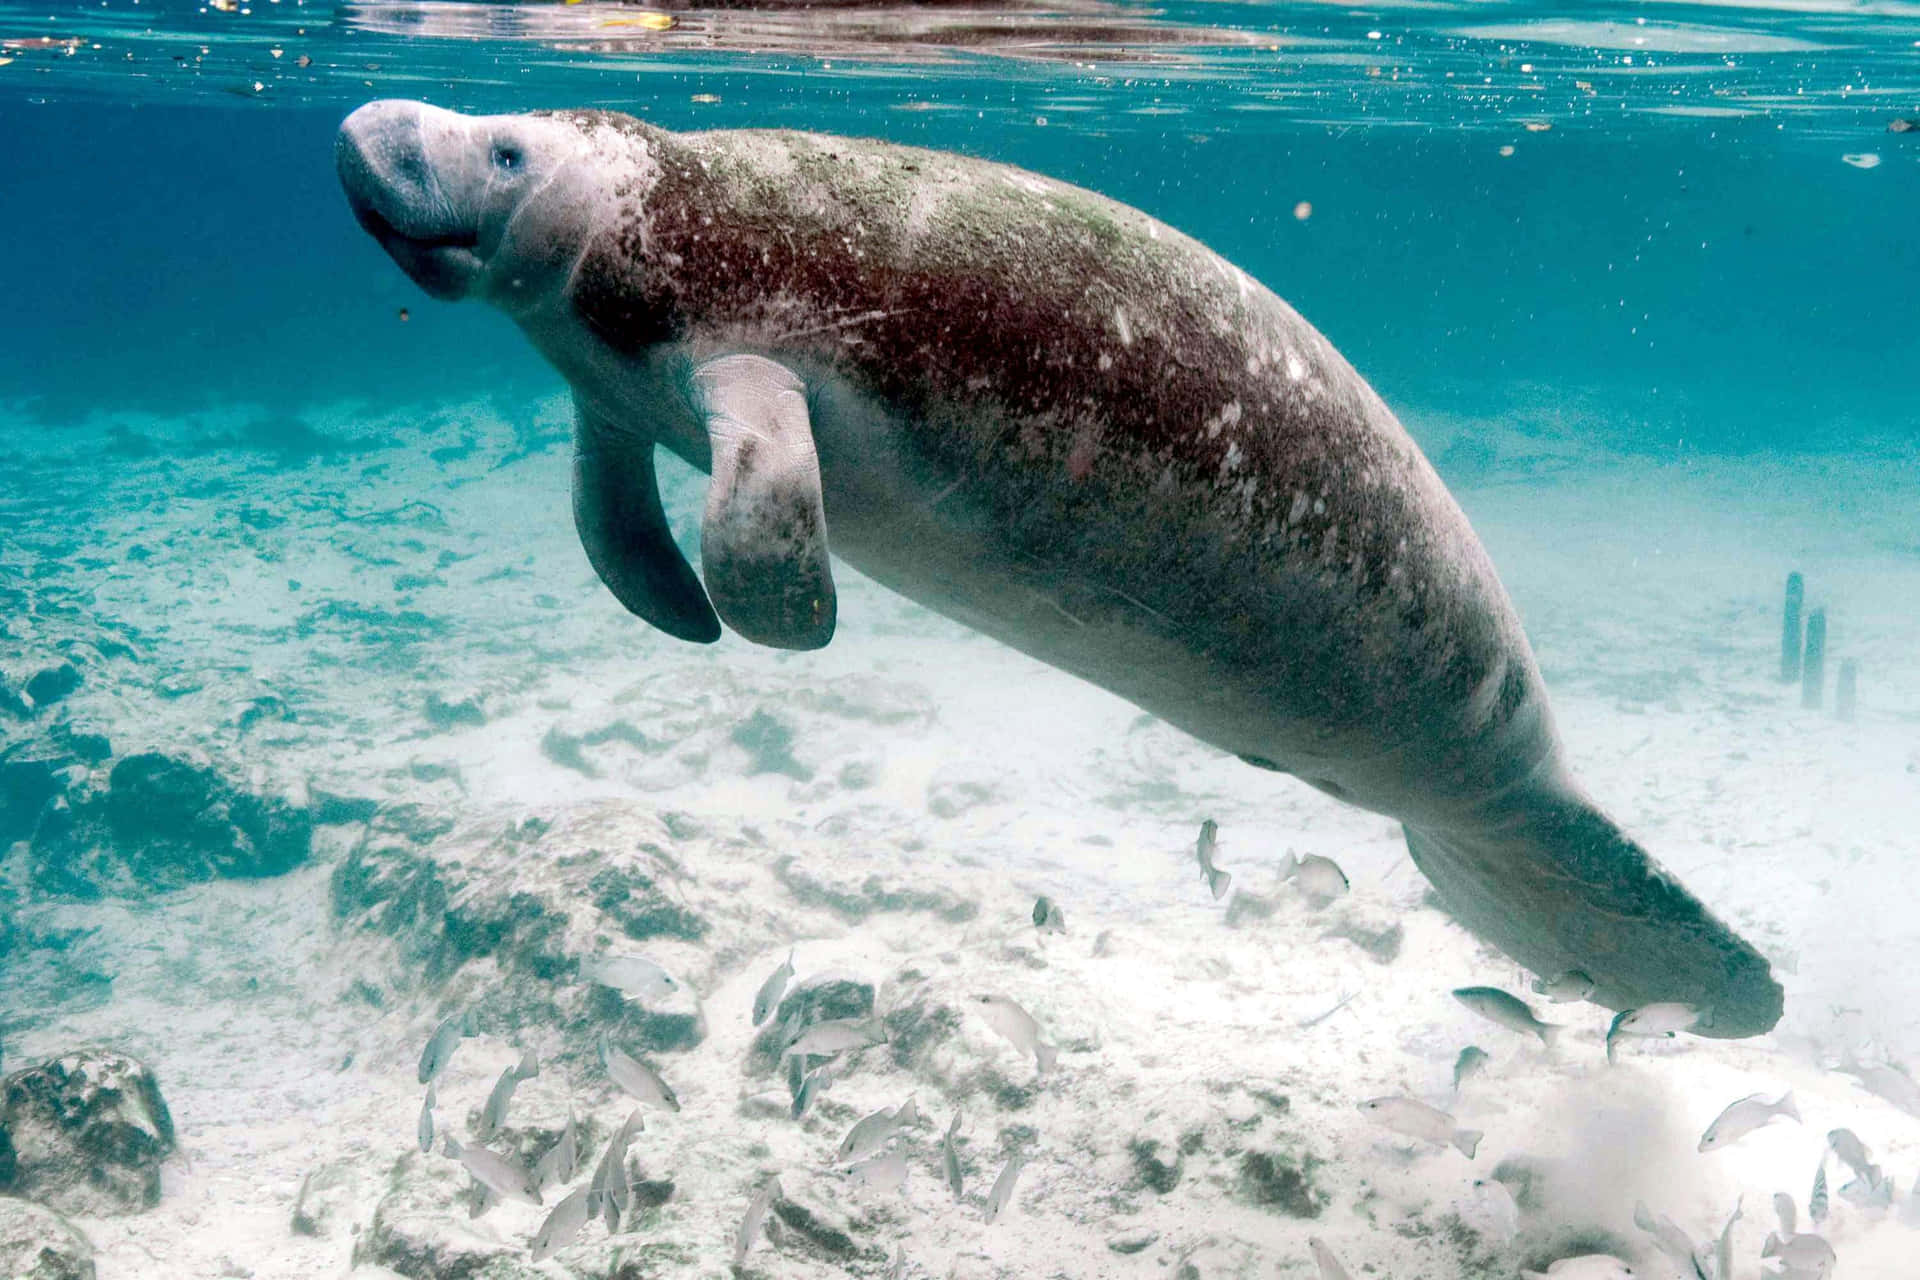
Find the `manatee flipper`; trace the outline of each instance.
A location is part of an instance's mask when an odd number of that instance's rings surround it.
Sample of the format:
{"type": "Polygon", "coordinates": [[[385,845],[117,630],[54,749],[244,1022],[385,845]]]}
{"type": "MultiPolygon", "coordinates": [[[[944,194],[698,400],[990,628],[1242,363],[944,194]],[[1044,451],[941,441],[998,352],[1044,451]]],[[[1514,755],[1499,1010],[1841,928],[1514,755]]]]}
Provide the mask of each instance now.
{"type": "Polygon", "coordinates": [[[1606,817],[1577,796],[1534,801],[1517,819],[1494,829],[1470,833],[1406,827],[1409,852],[1446,907],[1463,925],[1537,974],[1551,976],[1577,969],[1595,981],[1590,1001],[1619,1011],[1659,1002],[1684,1002],[1704,1012],[1695,1034],[1724,1038],[1755,1036],[1770,1030],[1782,1014],[1783,994],[1763,956],[1719,920],[1606,817]]]}
{"type": "Polygon", "coordinates": [[[831,574],[822,489],[803,382],[783,365],[757,356],[729,356],[706,362],[693,371],[696,403],[704,413],[712,453],[711,480],[702,532],[702,561],[707,591],[720,616],[746,639],[773,647],[801,650],[821,648],[831,640],[836,620],[836,596],[831,574]]]}
{"type": "Polygon", "coordinates": [[[576,528],[593,569],[624,607],[660,630],[680,639],[707,644],[719,639],[722,627],[694,572],[672,537],[658,492],[653,442],[602,422],[583,406],[577,406],[573,501],[576,528]]]}

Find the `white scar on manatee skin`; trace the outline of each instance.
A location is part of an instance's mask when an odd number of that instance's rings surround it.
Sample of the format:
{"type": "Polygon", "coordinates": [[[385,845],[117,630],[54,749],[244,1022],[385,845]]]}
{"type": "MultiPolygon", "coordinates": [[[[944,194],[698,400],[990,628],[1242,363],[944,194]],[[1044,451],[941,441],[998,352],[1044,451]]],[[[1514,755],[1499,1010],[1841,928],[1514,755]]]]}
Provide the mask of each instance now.
{"type": "Polygon", "coordinates": [[[1120,696],[1210,745],[1402,822],[1410,853],[1454,918],[1537,974],[1586,974],[1592,1002],[1617,1010],[1673,1002],[1701,1010],[1695,1034],[1738,1038],[1770,1029],[1783,999],[1764,959],[1659,867],[1572,779],[1520,621],[1462,511],[1382,400],[1311,324],[1246,273],[1178,231],[1093,192],[986,160],[871,141],[762,129],[676,134],[612,112],[466,117],[415,102],[373,102],[342,124],[335,161],[355,217],[435,297],[480,299],[501,308],[571,384],[579,416],[575,518],[591,563],[624,606],[677,638],[712,643],[726,622],[755,642],[799,649],[826,644],[836,619],[828,548],[882,585],[1120,696]],[[672,539],[653,482],[656,445],[710,472],[704,586],[672,539]]]}

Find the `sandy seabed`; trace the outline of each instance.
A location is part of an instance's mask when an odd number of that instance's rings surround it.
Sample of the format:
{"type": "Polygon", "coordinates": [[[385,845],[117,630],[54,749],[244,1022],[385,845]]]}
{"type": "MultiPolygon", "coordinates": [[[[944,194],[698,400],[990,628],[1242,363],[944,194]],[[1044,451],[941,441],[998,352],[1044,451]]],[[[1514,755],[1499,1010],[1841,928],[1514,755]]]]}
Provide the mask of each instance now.
{"type": "MultiPolygon", "coordinates": [[[[1629,1250],[1640,1276],[1682,1275],[1632,1223],[1636,1201],[1707,1242],[1740,1203],[1734,1280],[1757,1277],[1777,1191],[1804,1204],[1830,1128],[1852,1128],[1898,1183],[1890,1211],[1835,1201],[1826,1228],[1845,1280],[1902,1280],[1917,1273],[1905,1206],[1920,1170],[1920,1123],[1835,1069],[1848,1061],[1920,1062],[1913,848],[1920,819],[1920,571],[1911,446],[1799,457],[1599,457],[1569,435],[1436,419],[1415,425],[1480,532],[1528,624],[1577,773],[1610,813],[1777,963],[1789,1010],[1775,1035],[1735,1044],[1684,1037],[1603,1054],[1608,1012],[1579,1004],[1545,1011],[1570,1028],[1552,1050],[1478,1019],[1447,996],[1452,987],[1527,981],[1433,906],[1393,824],[1222,756],[1121,703],[841,571],[840,632],[821,654],[678,645],[626,615],[594,579],[570,528],[563,402],[505,411],[485,403],[391,419],[345,410],[307,425],[380,445],[312,456],[284,421],[263,438],[247,413],[182,422],[119,418],[59,434],[23,421],[7,426],[0,578],[85,600],[95,619],[141,636],[138,674],[90,674],[69,706],[110,731],[116,751],[190,746],[244,769],[261,785],[431,804],[476,821],[591,812],[651,833],[667,812],[722,831],[684,871],[730,911],[709,944],[647,945],[697,992],[707,1035],[694,1049],[654,1055],[683,1109],[652,1115],[634,1153],[675,1189],[633,1232],[634,1275],[725,1275],[746,1200],[765,1177],[856,1225],[856,1252],[839,1261],[762,1240],[748,1275],[886,1275],[903,1251],[908,1277],[1315,1276],[1306,1239],[1324,1237],[1355,1278],[1513,1277],[1578,1236],[1629,1250]],[[836,972],[876,984],[881,1010],[914,983],[1018,999],[1063,1052],[1045,1077],[979,1019],[960,1018],[950,1055],[1020,1087],[967,1096],[960,1069],[916,1074],[880,1054],[846,1074],[803,1124],[787,1119],[784,1084],[746,1073],[753,991],[793,946],[800,977],[836,972]],[[1860,662],[1859,718],[1844,725],[1777,682],[1780,591],[1791,568],[1830,617],[1829,664],[1860,662]],[[1356,1111],[1362,1099],[1401,1092],[1446,1105],[1455,1054],[1474,1043],[1492,1056],[1454,1109],[1485,1136],[1476,1158],[1394,1137],[1356,1111]],[[895,1141],[912,1169],[903,1192],[856,1187],[828,1166],[848,1124],[911,1094],[925,1119],[895,1141]],[[1699,1134],[1736,1097],[1793,1090],[1803,1116],[1701,1156],[1699,1134]],[[1288,852],[1334,857],[1353,881],[1346,900],[1316,909],[1278,877],[1288,852]],[[759,772],[726,731],[759,712],[791,728],[794,774],[759,772]],[[619,720],[648,733],[669,716],[682,749],[643,752],[602,736],[589,766],[550,747],[619,720]],[[1213,901],[1191,855],[1201,818],[1217,819],[1233,893],[1213,901]],[[812,876],[905,887],[837,914],[797,890],[812,876]],[[968,1190],[959,1203],[941,1180],[938,1137],[963,1112],[968,1190]],[[1010,1209],[984,1222],[984,1194],[1011,1150],[1030,1155],[1010,1209]],[[1483,1185],[1503,1165],[1532,1171],[1521,1212],[1483,1185]],[[234,712],[266,692],[293,717],[241,730],[234,712]],[[427,698],[485,705],[484,725],[432,721],[427,698]],[[1068,932],[1040,936],[1028,916],[1041,893],[1062,904],[1068,932]]],[[[44,928],[87,929],[84,963],[113,976],[110,998],[69,999],[34,955],[11,960],[19,1007],[1,1010],[9,1069],[87,1042],[133,1052],[155,1067],[182,1137],[155,1210],[82,1222],[105,1277],[343,1277],[383,1194],[418,1163],[416,1060],[432,1026],[498,978],[484,962],[449,976],[407,972],[383,937],[334,913],[328,875],[358,837],[345,825],[322,828],[312,865],[279,878],[92,904],[28,901],[22,914],[44,928]],[[319,1237],[289,1230],[302,1181],[321,1167],[344,1171],[337,1221],[319,1237]]],[[[515,1105],[554,1123],[570,1101],[604,1133],[628,1112],[582,1042],[533,1025],[468,1040],[439,1084],[443,1128],[456,1131],[524,1046],[549,1063],[515,1105]]],[[[524,1245],[543,1211],[508,1203],[473,1221],[450,1203],[447,1220],[474,1247],[524,1245]]],[[[22,662],[60,642],[65,622],[32,612],[0,621],[22,662]]],[[[694,532],[698,478],[668,477],[683,542],[694,532]]],[[[606,1275],[604,1247],[577,1270],[570,1250],[531,1275],[606,1275]]]]}

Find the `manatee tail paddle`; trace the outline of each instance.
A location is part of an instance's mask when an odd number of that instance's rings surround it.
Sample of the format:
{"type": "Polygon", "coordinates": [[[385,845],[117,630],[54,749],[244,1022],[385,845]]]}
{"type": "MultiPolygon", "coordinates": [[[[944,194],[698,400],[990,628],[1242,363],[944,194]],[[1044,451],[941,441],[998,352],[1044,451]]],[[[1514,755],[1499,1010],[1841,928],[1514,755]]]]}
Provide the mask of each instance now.
{"type": "Polygon", "coordinates": [[[1774,1027],[1782,1012],[1783,994],[1762,955],[1719,920],[1619,828],[1585,801],[1569,796],[1542,802],[1508,824],[1472,833],[1405,827],[1410,854],[1445,906],[1463,925],[1537,974],[1554,975],[1577,969],[1594,980],[1591,1002],[1620,1011],[1660,1002],[1686,1003],[1704,1012],[1694,1034],[1735,1039],[1762,1034],[1774,1027]]]}

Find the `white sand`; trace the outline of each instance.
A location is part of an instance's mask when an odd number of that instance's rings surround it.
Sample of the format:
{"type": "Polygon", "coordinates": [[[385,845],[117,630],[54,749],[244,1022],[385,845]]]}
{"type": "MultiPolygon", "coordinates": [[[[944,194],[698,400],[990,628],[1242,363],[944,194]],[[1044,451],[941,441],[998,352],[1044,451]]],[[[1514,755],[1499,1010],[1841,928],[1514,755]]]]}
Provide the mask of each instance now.
{"type": "MultiPolygon", "coordinates": [[[[1356,1278],[1512,1277],[1521,1259],[1490,1238],[1486,1266],[1465,1265],[1448,1217],[1486,1218],[1474,1181],[1521,1152],[1571,1162],[1530,1230],[1599,1226],[1635,1246],[1640,1275],[1675,1275],[1630,1222],[1636,1198],[1705,1240],[1744,1196],[1736,1278],[1755,1276],[1776,1190],[1804,1201],[1828,1128],[1852,1127],[1906,1192],[1920,1165],[1920,1124],[1830,1070],[1845,1054],[1920,1059],[1911,855],[1920,813],[1920,543],[1911,503],[1912,452],[1731,460],[1590,458],[1564,435],[1495,436],[1496,463],[1449,475],[1527,619],[1577,771],[1604,805],[1702,897],[1788,968],[1788,1016],[1775,1036],[1733,1044],[1684,1037],[1603,1060],[1604,1010],[1562,1005],[1546,1015],[1575,1027],[1551,1054],[1466,1012],[1446,992],[1472,982],[1519,987],[1524,977],[1430,908],[1393,824],[1207,750],[1117,701],[842,573],[841,630],[823,654],[783,656],[729,638],[704,650],[649,633],[596,584],[571,532],[563,447],[496,469],[514,426],[481,404],[418,422],[341,415],[319,427],[377,432],[395,447],[289,469],[261,456],[182,454],[181,438],[219,424],[130,422],[163,443],[158,459],[102,458],[98,431],[55,440],[22,423],[0,429],[47,460],[0,497],[21,538],[0,548],[0,573],[20,575],[59,537],[77,541],[67,584],[92,589],[96,614],[141,629],[149,677],[209,668],[207,689],[173,701],[92,682],[72,700],[125,750],[200,742],[274,784],[414,799],[503,816],[614,802],[643,824],[671,809],[758,834],[690,869],[765,920],[765,940],[706,957],[675,953],[702,997],[711,1034],[698,1049],[657,1059],[686,1104],[635,1143],[644,1164],[679,1186],[642,1238],[684,1243],[701,1261],[669,1274],[724,1275],[732,1231],[759,1176],[860,1211],[887,1252],[904,1242],[911,1276],[1161,1276],[1313,1276],[1306,1237],[1324,1236],[1356,1278]],[[798,936],[800,975],[841,969],[881,984],[912,968],[943,992],[1003,991],[1024,1003],[1065,1051],[1031,1107],[1011,1113],[877,1065],[837,1085],[828,1115],[856,1116],[914,1093],[929,1121],[904,1141],[914,1168],[904,1197],[879,1203],[821,1171],[846,1125],[776,1119],[741,1100],[779,1085],[741,1075],[752,992],[798,936]],[[1806,712],[1776,681],[1779,592],[1789,567],[1830,612],[1829,678],[1843,656],[1862,663],[1859,723],[1806,712]],[[978,901],[979,918],[956,926],[924,912],[882,913],[855,927],[794,903],[767,869],[773,848],[826,875],[882,874],[978,901]],[[1457,1114],[1487,1135],[1476,1159],[1396,1140],[1356,1112],[1359,1100],[1402,1090],[1444,1104],[1453,1056],[1471,1042],[1494,1055],[1457,1114]],[[677,717],[705,757],[596,748],[599,780],[554,765],[538,746],[553,725],[579,732],[618,718],[677,717]],[[297,635],[291,622],[327,599],[432,614],[451,627],[393,670],[350,622],[297,635]],[[1312,1221],[1246,1203],[1241,1172],[1247,1151],[1311,1151],[1329,1205],[1312,1221]],[[758,707],[791,711],[812,782],[743,774],[726,730],[758,707]],[[1792,1088],[1805,1115],[1702,1157],[1698,1134],[1735,1097],[1792,1088]],[[1220,864],[1273,914],[1229,927],[1191,860],[1192,835],[1207,815],[1221,823],[1220,864]],[[1349,899],[1316,913],[1275,879],[1288,850],[1337,858],[1354,882],[1349,899]],[[1204,1135],[1171,1193],[1132,1189],[1131,1141],[1204,1135]],[[979,1208],[1011,1125],[1037,1131],[1014,1207],[989,1227],[979,1208]],[[937,1138],[956,1104],[967,1113],[970,1203],[956,1206],[939,1180],[937,1138]],[[807,711],[821,689],[934,710],[892,726],[807,711]],[[487,726],[433,734],[419,711],[427,692],[484,695],[487,726]],[[1325,931],[1346,921],[1405,926],[1402,953],[1388,966],[1325,931]],[[293,702],[301,718],[237,735],[236,709],[265,690],[293,702]],[[990,783],[998,797],[949,819],[928,811],[930,785],[990,783]],[[1065,906],[1070,933],[1037,940],[1025,914],[1043,891],[1065,906]],[[418,524],[341,520],[421,500],[418,524]],[[849,761],[875,769],[871,789],[831,785],[849,761]],[[1127,1257],[1109,1238],[1153,1232],[1155,1243],[1127,1257]],[[465,439],[475,452],[437,465],[425,453],[465,439]],[[419,763],[456,766],[459,780],[417,781],[419,763]],[[395,593],[396,574],[436,574],[441,582],[395,593]],[[1356,990],[1352,1005],[1308,1029],[1298,1025],[1356,990]]],[[[8,1067],[88,1041],[130,1050],[155,1065],[183,1138],[159,1208],[138,1218],[84,1221],[107,1277],[339,1277],[395,1159],[412,1146],[419,1096],[413,1068],[443,993],[418,987],[382,1012],[340,997],[356,975],[399,981],[377,939],[330,924],[325,866],[354,833],[331,828],[316,866],[272,882],[216,885],[137,904],[35,908],[35,923],[99,928],[87,954],[116,977],[111,1001],[89,1010],[39,1004],[5,1047],[8,1067]],[[320,1240],[291,1235],[287,1219],[303,1176],[338,1160],[358,1179],[345,1221],[320,1240]]],[[[1847,1280],[1912,1276],[1907,1230],[1835,1199],[1828,1230],[1847,1280]]],[[[463,1046],[440,1090],[447,1121],[478,1105],[515,1048],[485,1037],[463,1046]]],[[[956,1050],[1025,1081],[1017,1052],[971,1018],[956,1050]]],[[[574,1096],[608,1128],[627,1111],[582,1060],[570,1071],[574,1096]]],[[[524,1241],[541,1213],[509,1204],[470,1229],[524,1241]]],[[[767,1275],[844,1274],[762,1246],[749,1265],[767,1275]]],[[[64,623],[32,616],[3,622],[16,647],[58,640],[64,623]]],[[[558,1072],[518,1105],[564,1108],[558,1072]]],[[[1485,426],[1433,422],[1426,438],[1437,457],[1456,433],[1485,426]]]]}

